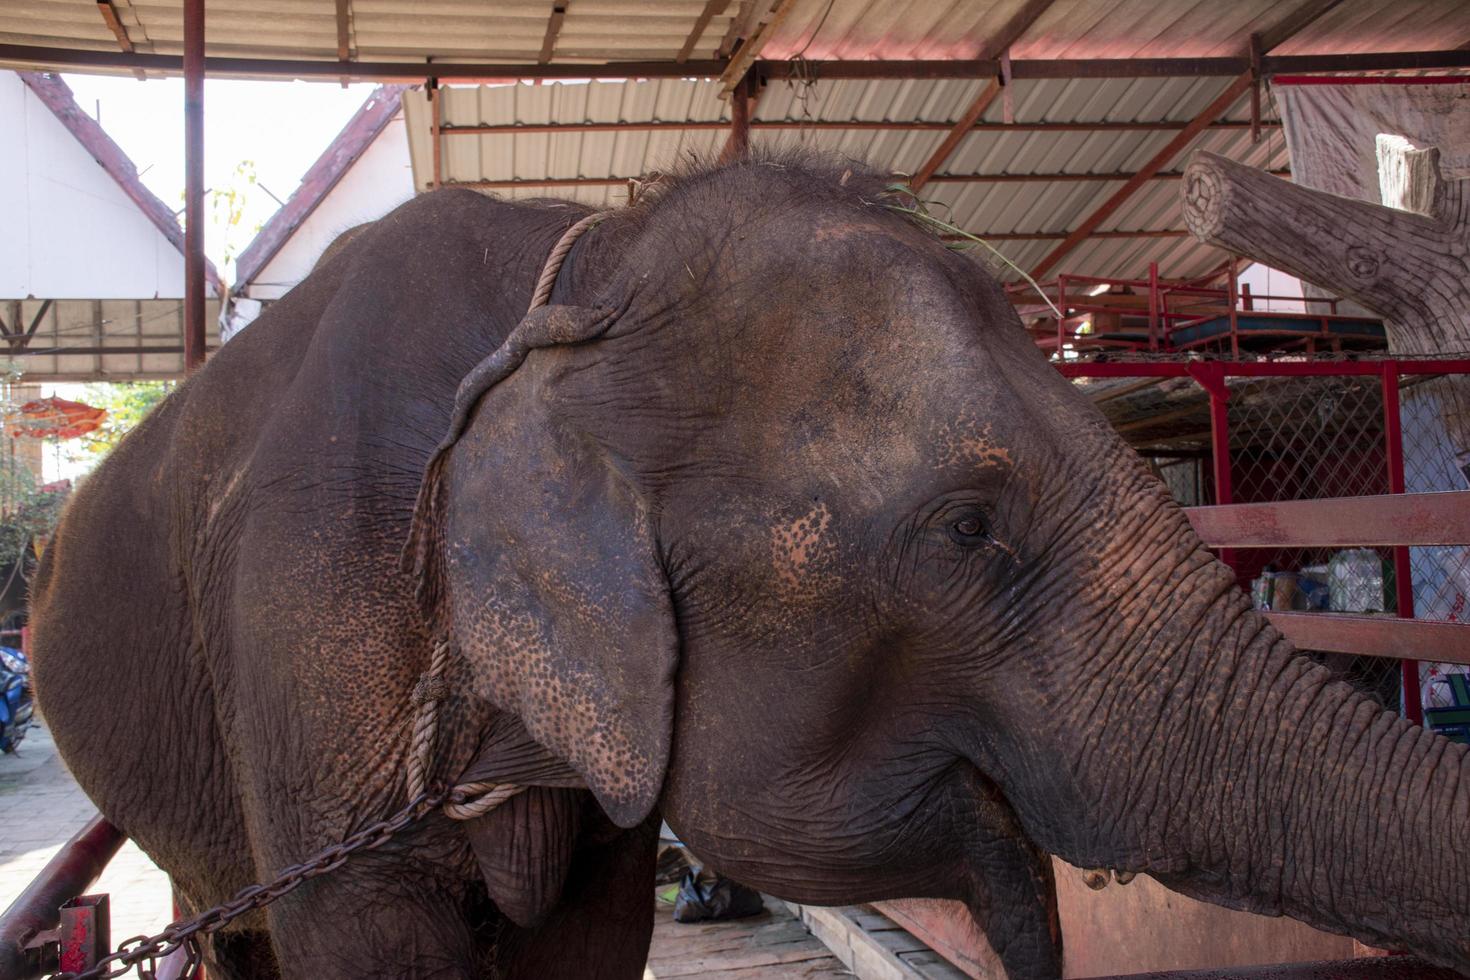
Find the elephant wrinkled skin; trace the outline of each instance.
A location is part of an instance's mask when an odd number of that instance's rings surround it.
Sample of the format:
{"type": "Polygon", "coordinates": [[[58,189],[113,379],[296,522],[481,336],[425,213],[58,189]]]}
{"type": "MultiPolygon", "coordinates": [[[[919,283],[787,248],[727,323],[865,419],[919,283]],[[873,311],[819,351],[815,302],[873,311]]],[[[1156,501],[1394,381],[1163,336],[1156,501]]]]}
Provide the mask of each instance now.
{"type": "Polygon", "coordinates": [[[1031,344],[997,283],[886,204],[882,180],[822,161],[757,157],[680,177],[581,237],[546,309],[522,320],[544,256],[584,209],[560,202],[505,203],[459,189],[429,193],[362,229],[164,403],[79,490],[45,559],[34,604],[38,690],[68,765],[99,807],[172,875],[187,909],[209,906],[403,805],[413,687],[439,634],[454,640],[433,779],[479,778],[534,787],[488,815],[460,823],[437,814],[210,941],[212,976],[639,977],[651,930],[648,890],[660,815],[708,862],[748,884],[797,902],[842,903],[911,896],[964,900],[1014,978],[1058,977],[1061,955],[1049,854],[1079,865],[1148,873],[1181,892],[1470,966],[1470,870],[1463,849],[1420,846],[1466,825],[1465,748],[1406,725],[1295,653],[1250,606],[1148,470],[1031,344]]]}

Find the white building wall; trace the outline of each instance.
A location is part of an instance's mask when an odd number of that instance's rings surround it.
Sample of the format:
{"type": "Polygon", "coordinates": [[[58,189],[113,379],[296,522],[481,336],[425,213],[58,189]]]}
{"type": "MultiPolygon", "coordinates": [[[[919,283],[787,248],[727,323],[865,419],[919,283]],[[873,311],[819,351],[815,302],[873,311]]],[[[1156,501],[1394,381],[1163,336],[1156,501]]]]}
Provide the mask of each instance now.
{"type": "Polygon", "coordinates": [[[338,235],[354,226],[377,219],[413,196],[415,191],[406,129],[401,111],[373,141],[247,288],[246,294],[250,299],[273,300],[282,296],[308,275],[322,253],[338,235]]]}
{"type": "MultiPolygon", "coordinates": [[[[1309,311],[1302,300],[1303,292],[1301,280],[1291,275],[1258,263],[1253,263],[1237,276],[1239,287],[1248,286],[1253,297],[1287,297],[1283,299],[1253,299],[1253,309],[1272,312],[1301,313],[1309,311]]],[[[1312,304],[1311,312],[1322,313],[1327,311],[1325,304],[1312,304]]]]}
{"type": "Polygon", "coordinates": [[[179,298],[183,295],[183,257],[56,117],[13,72],[0,72],[0,298],[109,299],[179,298]]]}

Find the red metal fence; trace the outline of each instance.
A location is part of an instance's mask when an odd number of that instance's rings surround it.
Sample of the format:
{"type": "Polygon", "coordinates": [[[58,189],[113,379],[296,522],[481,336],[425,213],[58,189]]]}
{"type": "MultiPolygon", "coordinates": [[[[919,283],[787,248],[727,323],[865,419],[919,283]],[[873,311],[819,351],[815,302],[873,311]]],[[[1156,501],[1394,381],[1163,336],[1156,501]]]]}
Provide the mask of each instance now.
{"type": "Polygon", "coordinates": [[[1128,423],[1130,440],[1156,463],[1182,504],[1213,506],[1192,512],[1192,520],[1282,631],[1303,650],[1316,652],[1360,687],[1417,723],[1423,720],[1422,692],[1428,692],[1430,708],[1455,708],[1444,664],[1470,664],[1470,630],[1464,630],[1470,579],[1470,536],[1466,527],[1470,496],[1432,397],[1433,379],[1470,377],[1470,359],[1390,359],[1217,361],[1204,360],[1070,361],[1056,364],[1067,377],[1099,379],[1189,379],[1207,397],[1207,420],[1199,431],[1148,443],[1149,426],[1187,418],[1188,405],[1128,423]]]}
{"type": "Polygon", "coordinates": [[[1022,282],[1008,287],[1011,299],[1038,346],[1053,352],[1092,352],[1108,350],[1166,352],[1212,350],[1237,359],[1245,348],[1312,353],[1383,349],[1386,340],[1381,318],[1339,313],[1339,299],[1294,295],[1252,294],[1249,284],[1241,284],[1234,261],[1191,281],[1160,279],[1157,264],[1151,265],[1146,280],[1064,274],[1040,283],[1022,282]]]}

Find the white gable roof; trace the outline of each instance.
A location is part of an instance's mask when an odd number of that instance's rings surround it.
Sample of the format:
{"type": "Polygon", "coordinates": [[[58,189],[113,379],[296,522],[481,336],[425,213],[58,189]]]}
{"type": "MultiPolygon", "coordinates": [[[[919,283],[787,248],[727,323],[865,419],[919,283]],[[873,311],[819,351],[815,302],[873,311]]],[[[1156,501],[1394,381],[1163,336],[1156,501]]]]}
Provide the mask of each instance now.
{"type": "Polygon", "coordinates": [[[251,298],[270,300],[281,297],[308,275],[325,249],[343,232],[358,225],[375,220],[413,196],[415,189],[406,131],[401,110],[354,162],[250,282],[239,283],[238,287],[251,298]]]}
{"type": "Polygon", "coordinates": [[[0,208],[4,229],[0,236],[0,298],[101,299],[182,298],[184,285],[181,233],[170,211],[138,183],[130,161],[72,101],[63,81],[51,76],[33,76],[33,86],[15,72],[0,72],[0,173],[0,208]],[[165,229],[180,236],[172,241],[165,229]]]}
{"type": "Polygon", "coordinates": [[[401,100],[404,86],[382,86],[373,91],[306,173],[288,201],[268,220],[237,260],[233,294],[246,299],[270,301],[281,297],[309,274],[323,252],[343,231],[377,219],[416,193],[401,100]]]}

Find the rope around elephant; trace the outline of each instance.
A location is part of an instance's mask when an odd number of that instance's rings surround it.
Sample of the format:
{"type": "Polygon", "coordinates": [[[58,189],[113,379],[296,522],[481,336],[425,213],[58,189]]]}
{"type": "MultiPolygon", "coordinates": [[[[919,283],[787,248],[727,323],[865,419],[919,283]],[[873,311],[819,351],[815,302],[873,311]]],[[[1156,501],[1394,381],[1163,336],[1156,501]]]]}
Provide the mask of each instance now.
{"type": "MultiPolygon", "coordinates": [[[[421,675],[413,691],[412,700],[416,710],[412,733],[408,777],[408,796],[414,800],[426,793],[428,772],[431,768],[438,727],[438,704],[447,697],[447,685],[443,676],[448,663],[449,641],[444,639],[435,646],[428,669],[421,675]]],[[[442,806],[443,812],[452,819],[467,820],[486,814],[528,788],[511,783],[469,782],[456,785],[450,789],[442,806]]],[[[527,313],[547,304],[567,255],[580,236],[605,219],[610,212],[602,211],[588,215],[572,225],[563,233],[547,257],[533,293],[527,313]]]]}

